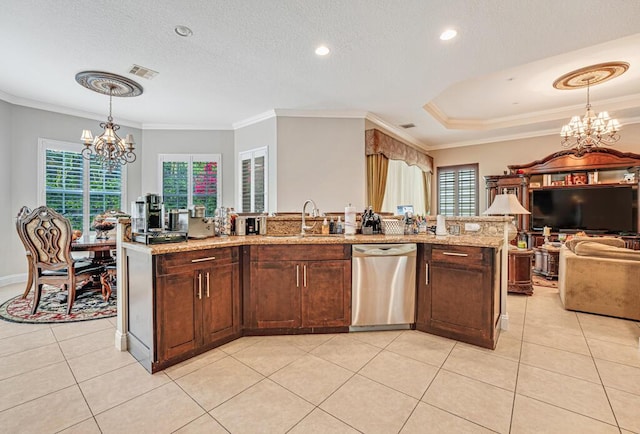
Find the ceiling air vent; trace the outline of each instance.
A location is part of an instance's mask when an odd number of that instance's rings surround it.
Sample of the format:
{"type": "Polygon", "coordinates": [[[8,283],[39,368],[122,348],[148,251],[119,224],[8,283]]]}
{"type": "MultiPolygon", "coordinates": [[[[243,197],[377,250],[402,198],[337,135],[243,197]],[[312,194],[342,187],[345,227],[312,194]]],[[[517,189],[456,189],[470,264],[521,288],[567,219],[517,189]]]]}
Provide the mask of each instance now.
{"type": "Polygon", "coordinates": [[[147,68],[137,65],[134,64],[131,68],[129,72],[130,73],[139,77],[141,77],[149,80],[154,78],[158,73],[157,71],[154,71],[148,68],[147,68]]]}
{"type": "Polygon", "coordinates": [[[402,124],[399,126],[405,129],[408,129],[416,127],[414,126],[416,125],[412,123],[408,123],[406,124],[402,124]]]}

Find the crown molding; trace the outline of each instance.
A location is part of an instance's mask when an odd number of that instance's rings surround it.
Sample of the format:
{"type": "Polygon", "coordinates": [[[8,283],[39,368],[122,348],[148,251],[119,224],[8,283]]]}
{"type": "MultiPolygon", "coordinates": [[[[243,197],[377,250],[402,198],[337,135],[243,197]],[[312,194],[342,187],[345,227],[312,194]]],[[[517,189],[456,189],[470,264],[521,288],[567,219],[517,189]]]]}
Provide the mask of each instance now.
{"type": "Polygon", "coordinates": [[[287,109],[275,109],[275,114],[280,117],[298,117],[321,118],[331,118],[362,119],[366,117],[367,113],[366,111],[352,110],[309,110],[287,109]]]}
{"type": "MultiPolygon", "coordinates": [[[[428,150],[439,150],[460,147],[480,145],[515,140],[519,140],[547,136],[560,136],[560,128],[555,128],[553,129],[549,129],[515,134],[500,136],[495,136],[482,139],[473,139],[430,146],[428,150]]],[[[640,117],[633,117],[631,118],[627,118],[619,119],[622,129],[626,125],[640,123],[640,117]]],[[[621,130],[621,134],[624,134],[624,129],[621,130]]]]}
{"type": "MultiPolygon", "coordinates": [[[[25,98],[19,97],[0,91],[0,99],[14,105],[53,112],[55,113],[78,117],[85,118],[102,122],[106,119],[106,113],[101,114],[76,110],[61,106],[42,102],[25,98]]],[[[117,123],[120,125],[135,128],[142,129],[143,125],[141,123],[118,118],[117,123]]]]}
{"type": "Polygon", "coordinates": [[[373,113],[367,111],[365,119],[381,127],[399,137],[408,144],[419,149],[419,150],[423,151],[427,150],[426,145],[415,138],[402,129],[395,125],[389,123],[373,113]]]}
{"type": "Polygon", "coordinates": [[[202,130],[227,130],[231,131],[235,129],[227,125],[196,124],[165,124],[145,123],[141,125],[143,130],[191,130],[195,131],[202,130]]]}
{"type": "Polygon", "coordinates": [[[242,128],[258,123],[271,118],[276,117],[276,113],[274,109],[270,110],[243,120],[236,122],[232,124],[232,129],[236,130],[242,128]]]}
{"type": "MultiPolygon", "coordinates": [[[[545,110],[489,119],[474,119],[452,118],[448,116],[433,101],[424,105],[422,108],[447,129],[464,130],[472,130],[481,131],[530,125],[542,122],[567,119],[576,113],[585,110],[585,104],[581,104],[545,110]]],[[[622,110],[640,106],[640,94],[634,94],[621,97],[604,100],[594,101],[591,105],[600,106],[606,106],[608,111],[622,110]]]]}

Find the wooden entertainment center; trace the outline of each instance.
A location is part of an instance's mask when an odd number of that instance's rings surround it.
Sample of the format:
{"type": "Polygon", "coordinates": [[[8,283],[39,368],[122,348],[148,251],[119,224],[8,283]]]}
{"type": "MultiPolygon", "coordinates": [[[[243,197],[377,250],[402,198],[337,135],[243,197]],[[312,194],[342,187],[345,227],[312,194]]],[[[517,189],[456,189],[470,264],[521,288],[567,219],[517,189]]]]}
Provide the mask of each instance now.
{"type": "MultiPolygon", "coordinates": [[[[487,205],[492,203],[495,195],[504,190],[517,196],[525,208],[531,210],[531,199],[534,191],[539,190],[565,189],[573,185],[588,189],[590,185],[601,186],[631,185],[637,188],[640,181],[640,154],[625,153],[609,148],[593,148],[587,152],[580,152],[575,149],[560,151],[528,164],[508,166],[509,171],[501,175],[485,176],[487,205]]],[[[518,231],[528,234],[528,246],[531,250],[544,244],[544,238],[541,231],[531,230],[531,219],[529,215],[518,215],[517,220],[518,231]]],[[[640,250],[640,237],[637,233],[621,234],[628,248],[640,250]]],[[[637,195],[633,204],[636,232],[640,227],[640,217],[638,212],[638,200],[637,195]]],[[[558,232],[552,232],[548,241],[558,241],[558,232]]]]}

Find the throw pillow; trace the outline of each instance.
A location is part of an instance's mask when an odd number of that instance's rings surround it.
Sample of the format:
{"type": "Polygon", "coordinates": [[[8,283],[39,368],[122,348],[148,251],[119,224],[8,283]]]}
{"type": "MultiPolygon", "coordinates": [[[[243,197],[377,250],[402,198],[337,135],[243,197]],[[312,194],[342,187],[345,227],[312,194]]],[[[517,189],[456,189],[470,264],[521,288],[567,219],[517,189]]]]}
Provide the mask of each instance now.
{"type": "Polygon", "coordinates": [[[637,251],[625,248],[617,247],[596,242],[583,241],[575,246],[575,254],[581,256],[592,256],[615,259],[640,261],[640,251],[637,251]]]}
{"type": "Polygon", "coordinates": [[[626,245],[623,239],[612,237],[573,237],[572,239],[565,242],[565,244],[572,252],[576,253],[575,249],[577,245],[585,241],[607,245],[615,247],[619,247],[624,248],[626,245]]]}

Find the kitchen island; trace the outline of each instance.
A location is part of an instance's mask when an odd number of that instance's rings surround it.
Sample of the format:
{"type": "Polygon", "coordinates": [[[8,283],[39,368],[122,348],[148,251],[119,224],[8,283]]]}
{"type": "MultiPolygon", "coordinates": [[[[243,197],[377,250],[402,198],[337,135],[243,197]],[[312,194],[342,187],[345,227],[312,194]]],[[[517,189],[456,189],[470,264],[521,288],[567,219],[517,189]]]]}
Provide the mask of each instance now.
{"type": "Polygon", "coordinates": [[[446,236],[423,235],[389,236],[384,235],[320,236],[314,234],[306,236],[281,235],[220,237],[169,244],[153,245],[123,242],[122,247],[125,253],[128,327],[126,333],[128,350],[149,372],[155,372],[245,335],[348,332],[351,319],[351,244],[415,243],[419,246],[416,279],[416,329],[493,349],[498,339],[500,310],[500,264],[501,234],[446,236]]]}

